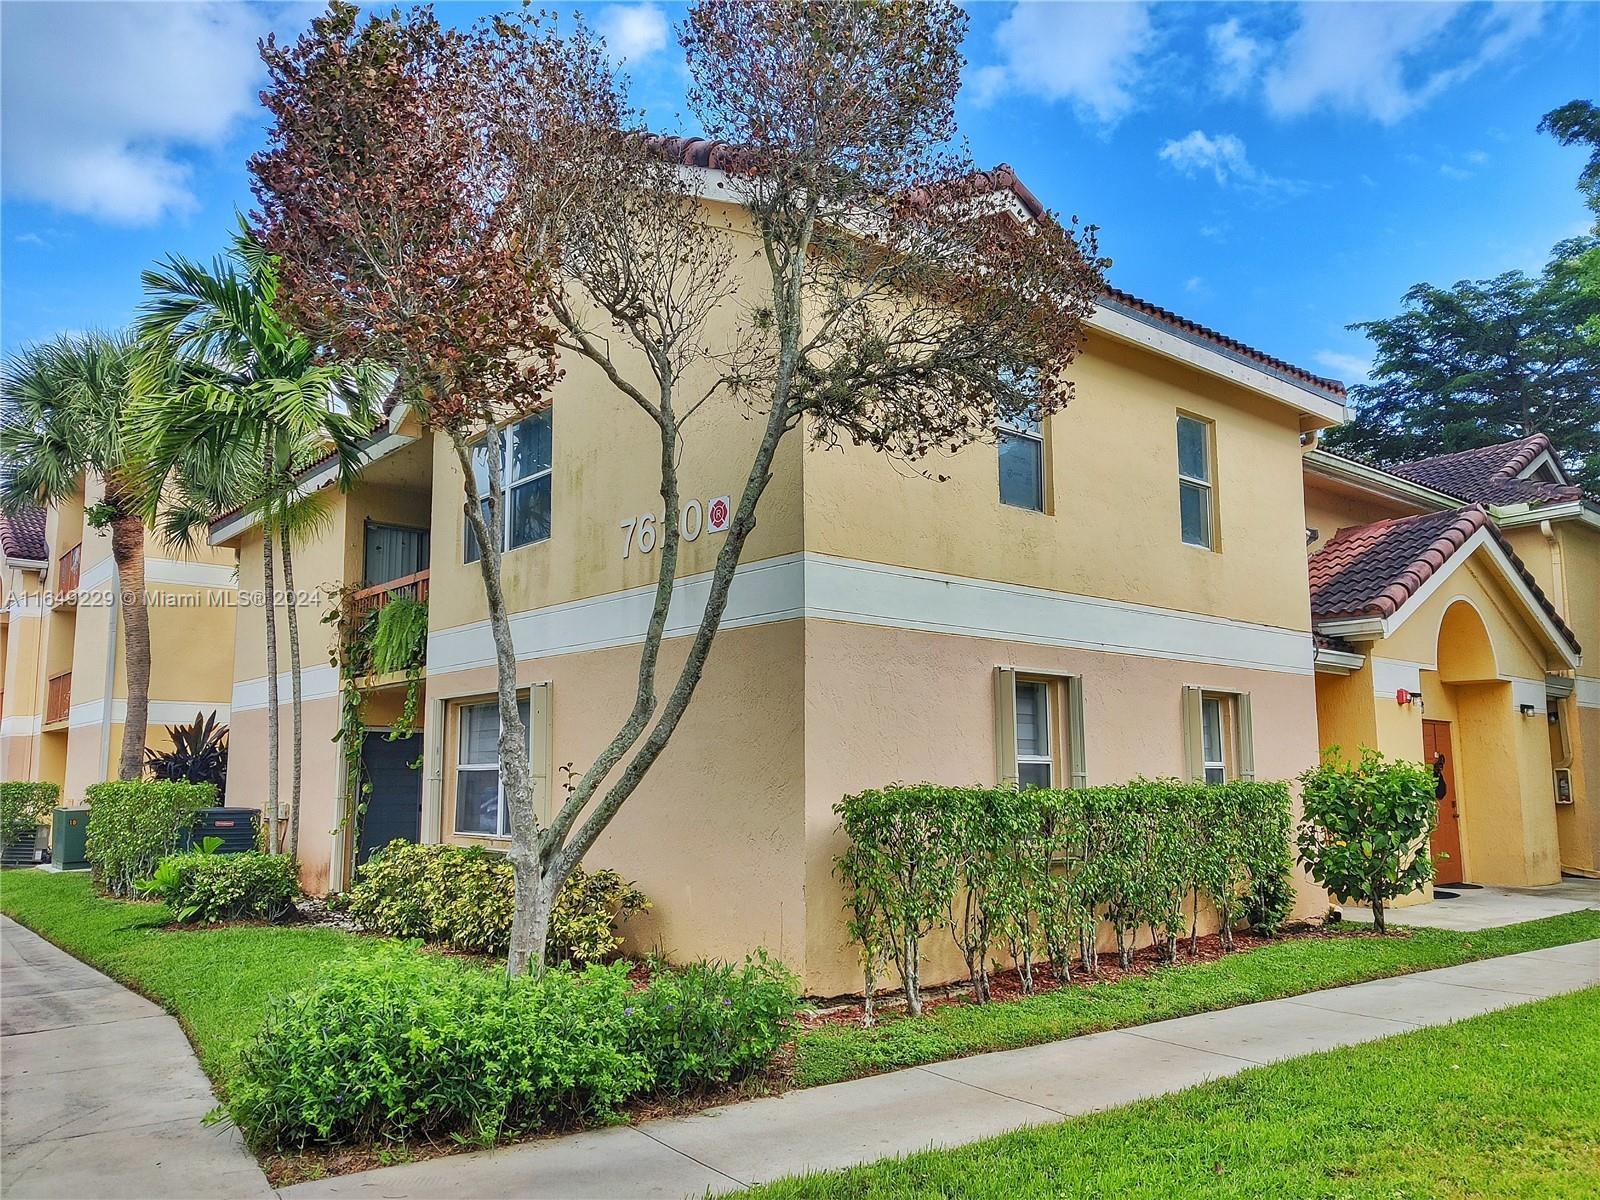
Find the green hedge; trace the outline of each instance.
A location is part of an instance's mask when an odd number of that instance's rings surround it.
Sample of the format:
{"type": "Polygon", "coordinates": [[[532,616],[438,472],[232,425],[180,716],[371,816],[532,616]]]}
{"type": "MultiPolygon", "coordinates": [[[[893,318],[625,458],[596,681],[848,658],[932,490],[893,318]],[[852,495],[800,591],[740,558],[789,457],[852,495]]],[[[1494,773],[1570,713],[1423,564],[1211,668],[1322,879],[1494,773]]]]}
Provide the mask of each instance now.
{"type": "MultiPolygon", "coordinates": [[[[512,922],[515,886],[512,868],[504,857],[480,848],[396,841],[374,853],[359,870],[347,897],[348,910],[359,923],[372,931],[399,937],[414,937],[462,951],[496,954],[506,951],[512,922]]],[[[628,913],[650,907],[647,898],[612,869],[586,872],[579,866],[565,883],[552,915],[546,961],[583,964],[610,959],[622,943],[614,924],[628,913]]]]}
{"type": "Polygon", "coordinates": [[[47,822],[60,797],[60,787],[52,782],[12,781],[0,784],[0,845],[8,846],[34,834],[38,826],[47,822]]]}
{"type": "Polygon", "coordinates": [[[96,885],[116,896],[131,896],[138,882],[151,876],[161,859],[175,852],[183,835],[193,824],[197,810],[217,804],[217,789],[213,784],[142,780],[107,782],[90,786],[85,792],[89,807],[86,853],[96,885]]]}
{"type": "Polygon", "coordinates": [[[988,999],[990,956],[1003,948],[1019,966],[1024,990],[1032,991],[1034,962],[1049,958],[1064,975],[1074,952],[1088,971],[1098,968],[1094,934],[1102,918],[1114,927],[1123,965],[1128,966],[1137,932],[1145,926],[1170,959],[1185,931],[1194,937],[1198,924],[1185,925],[1185,901],[1196,911],[1202,897],[1218,911],[1226,944],[1238,919],[1250,912],[1274,928],[1292,905],[1289,792],[1286,784],[1245,782],[1211,785],[1140,779],[1123,785],[1062,791],[898,786],[847,797],[835,807],[851,845],[835,864],[849,891],[850,932],[861,947],[868,1001],[879,977],[891,962],[899,975],[913,1015],[920,1012],[920,964],[924,939],[940,930],[950,932],[967,963],[976,997],[988,999]]]}
{"type": "Polygon", "coordinates": [[[762,958],[731,969],[703,965],[681,975],[660,970],[644,989],[635,990],[624,963],[513,978],[397,947],[370,960],[335,964],[318,984],[273,1003],[260,1032],[241,1054],[241,1073],[231,1089],[235,1117],[254,1145],[286,1147],[413,1137],[484,1144],[555,1124],[615,1120],[620,1106],[632,1097],[697,1090],[764,1067],[789,1036],[800,1003],[791,977],[762,958]]]}
{"type": "Polygon", "coordinates": [[[198,851],[162,858],[151,879],[138,884],[140,892],[165,900],[180,921],[206,923],[244,919],[279,920],[291,913],[300,894],[297,862],[288,856],[270,855],[254,851],[236,854],[221,854],[198,851]]]}

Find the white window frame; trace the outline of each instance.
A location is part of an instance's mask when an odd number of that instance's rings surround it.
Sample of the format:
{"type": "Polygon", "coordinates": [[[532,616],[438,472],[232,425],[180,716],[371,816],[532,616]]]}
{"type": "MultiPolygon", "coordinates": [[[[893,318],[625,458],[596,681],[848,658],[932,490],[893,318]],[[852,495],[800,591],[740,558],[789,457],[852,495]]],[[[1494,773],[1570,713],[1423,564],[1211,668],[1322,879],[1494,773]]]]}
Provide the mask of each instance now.
{"type": "MultiPolygon", "coordinates": [[[[506,552],[549,539],[554,530],[540,538],[516,545],[511,544],[511,524],[515,507],[512,501],[513,492],[517,487],[531,484],[553,475],[554,448],[552,412],[548,410],[533,414],[500,429],[502,496],[500,520],[503,551],[506,552]],[[513,479],[510,475],[517,432],[522,426],[538,420],[551,421],[551,452],[549,465],[526,476],[513,479]]],[[[477,557],[470,554],[472,543],[472,530],[468,520],[464,515],[463,562],[477,562],[477,557]]],[[[478,493],[480,507],[488,498],[488,490],[478,493]]],[[[484,442],[474,444],[474,456],[483,448],[484,442]]]]}
{"type": "Polygon", "coordinates": [[[1214,479],[1214,422],[1182,411],[1177,414],[1176,429],[1181,430],[1183,422],[1188,421],[1200,427],[1202,434],[1206,475],[1202,477],[1185,474],[1182,464],[1181,431],[1178,436],[1178,471],[1180,502],[1180,538],[1185,545],[1207,550],[1214,550],[1217,542],[1216,528],[1217,520],[1214,479]],[[1182,498],[1185,487],[1198,489],[1205,499],[1206,523],[1206,540],[1199,542],[1189,540],[1182,529],[1182,498]]]}
{"type": "Polygon", "coordinates": [[[1230,722],[1228,710],[1233,698],[1226,693],[1203,692],[1201,696],[1201,750],[1202,779],[1207,785],[1227,783],[1230,777],[1230,768],[1228,751],[1230,728],[1235,722],[1230,722]],[[1217,715],[1217,744],[1220,757],[1214,760],[1206,756],[1206,712],[1213,708],[1217,715]],[[1210,774],[1215,770],[1221,777],[1213,780],[1210,774]]]}
{"type": "Polygon", "coordinates": [[[1046,789],[1056,788],[1056,763],[1055,748],[1057,740],[1054,734],[1053,726],[1055,703],[1052,698],[1053,687],[1050,679],[1019,674],[1015,681],[1014,696],[1025,687],[1034,688],[1042,700],[1042,712],[1036,714],[1036,720],[1045,740],[1046,753],[1026,755],[1022,753],[1020,741],[1020,722],[1016,722],[1017,733],[1015,747],[1019,785],[1022,766],[1043,764],[1047,769],[1046,789]]]}
{"type": "Polygon", "coordinates": [[[1038,504],[1034,505],[1019,505],[1005,499],[1003,493],[999,497],[1002,504],[1025,511],[1046,513],[1048,501],[1047,472],[1043,421],[1039,419],[1026,419],[1020,414],[1010,419],[998,421],[995,427],[997,442],[997,490],[999,482],[998,476],[1000,459],[999,446],[1006,438],[1016,438],[1031,441],[1035,446],[1038,466],[1037,489],[1038,504]]]}
{"type": "MultiPolygon", "coordinates": [[[[498,709],[498,699],[491,698],[486,700],[463,700],[456,704],[456,734],[455,779],[451,798],[452,818],[452,831],[456,836],[508,840],[511,836],[498,755],[492,763],[471,764],[463,762],[466,722],[465,715],[469,709],[486,707],[498,709]],[[480,830],[468,830],[459,828],[460,810],[460,778],[463,772],[479,772],[492,771],[497,775],[496,804],[496,827],[504,832],[487,833],[480,830]]],[[[529,714],[524,723],[528,741],[531,775],[533,764],[533,697],[527,689],[518,692],[519,700],[527,699],[529,714]]]]}

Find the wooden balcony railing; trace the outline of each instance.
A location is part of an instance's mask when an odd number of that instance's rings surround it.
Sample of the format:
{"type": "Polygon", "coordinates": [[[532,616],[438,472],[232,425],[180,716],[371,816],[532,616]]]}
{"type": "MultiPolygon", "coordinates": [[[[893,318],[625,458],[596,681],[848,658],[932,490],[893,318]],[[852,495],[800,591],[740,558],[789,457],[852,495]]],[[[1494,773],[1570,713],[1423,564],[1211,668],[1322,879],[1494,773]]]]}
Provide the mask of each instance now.
{"type": "Polygon", "coordinates": [[[71,701],[71,683],[72,675],[70,671],[50,678],[48,682],[44,723],[48,725],[66,721],[70,713],[71,701]]]}
{"type": "Polygon", "coordinates": [[[425,603],[429,595],[429,571],[425,569],[420,572],[356,591],[351,598],[352,609],[357,614],[375,611],[384,607],[393,596],[403,596],[425,603]]]}
{"type": "Polygon", "coordinates": [[[74,592],[79,588],[80,578],[82,543],[80,543],[61,556],[59,560],[56,583],[53,590],[59,596],[74,592]]]}

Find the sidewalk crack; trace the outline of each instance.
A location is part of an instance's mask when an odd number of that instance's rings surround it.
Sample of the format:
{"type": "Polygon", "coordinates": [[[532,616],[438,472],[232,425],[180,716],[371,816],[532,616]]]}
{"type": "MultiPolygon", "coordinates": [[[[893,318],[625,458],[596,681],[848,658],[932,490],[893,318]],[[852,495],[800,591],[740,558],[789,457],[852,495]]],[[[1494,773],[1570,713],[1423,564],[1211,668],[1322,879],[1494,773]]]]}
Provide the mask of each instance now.
{"type": "Polygon", "coordinates": [[[631,1126],[634,1130],[657,1144],[722,1177],[741,1188],[747,1188],[753,1186],[751,1182],[742,1180],[698,1158],[650,1133],[641,1126],[631,1126]]]}
{"type": "Polygon", "coordinates": [[[1066,1111],[1053,1108],[1035,1101],[1029,1100],[977,1084],[967,1080],[953,1077],[932,1069],[928,1064],[913,1068],[946,1081],[955,1083],[1004,1099],[1039,1109],[1056,1117],[1063,1117],[1071,1115],[1066,1111]]]}

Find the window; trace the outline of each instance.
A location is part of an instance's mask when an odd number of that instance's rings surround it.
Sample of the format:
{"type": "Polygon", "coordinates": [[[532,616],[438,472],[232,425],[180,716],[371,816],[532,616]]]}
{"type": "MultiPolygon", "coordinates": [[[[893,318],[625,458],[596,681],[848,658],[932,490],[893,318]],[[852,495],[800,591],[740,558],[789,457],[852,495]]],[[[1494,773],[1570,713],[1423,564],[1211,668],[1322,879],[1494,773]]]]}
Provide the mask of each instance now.
{"type": "Polygon", "coordinates": [[[1039,420],[1026,414],[1021,414],[1002,423],[997,429],[1000,499],[1003,504],[1043,512],[1045,508],[1044,485],[1044,444],[1039,420]]]}
{"type": "Polygon", "coordinates": [[[364,586],[370,587],[410,576],[429,567],[429,534],[427,530],[381,523],[369,520],[365,523],[364,542],[364,586]]]}
{"type": "MultiPolygon", "coordinates": [[[[455,829],[457,833],[509,837],[509,822],[500,782],[498,759],[499,718],[497,702],[462,705],[458,710],[458,749],[456,783],[456,814],[455,829]]],[[[532,740],[530,699],[523,697],[519,702],[519,712],[532,740]]]]}
{"type": "Polygon", "coordinates": [[[1201,700],[1202,734],[1202,768],[1204,781],[1208,784],[1220,784],[1227,781],[1227,763],[1225,749],[1225,719],[1224,714],[1225,698],[1217,695],[1204,695],[1201,700]]]}
{"type": "Polygon", "coordinates": [[[1187,544],[1208,549],[1214,548],[1214,506],[1211,435],[1212,429],[1210,422],[1180,414],[1177,419],[1178,467],[1180,490],[1180,516],[1182,540],[1187,544]]]}
{"type": "MultiPolygon", "coordinates": [[[[527,418],[503,432],[502,444],[505,458],[502,472],[505,500],[503,506],[503,545],[508,550],[548,538],[551,530],[552,421],[550,412],[545,412],[527,418]]],[[[485,519],[489,517],[488,444],[480,443],[475,452],[475,477],[485,519]]],[[[468,524],[465,537],[465,562],[478,560],[479,550],[474,533],[468,524]]]]}
{"type": "Polygon", "coordinates": [[[1048,683],[1038,680],[1018,680],[1015,689],[1017,775],[1019,789],[1053,787],[1053,760],[1050,734],[1051,712],[1048,683]]]}

